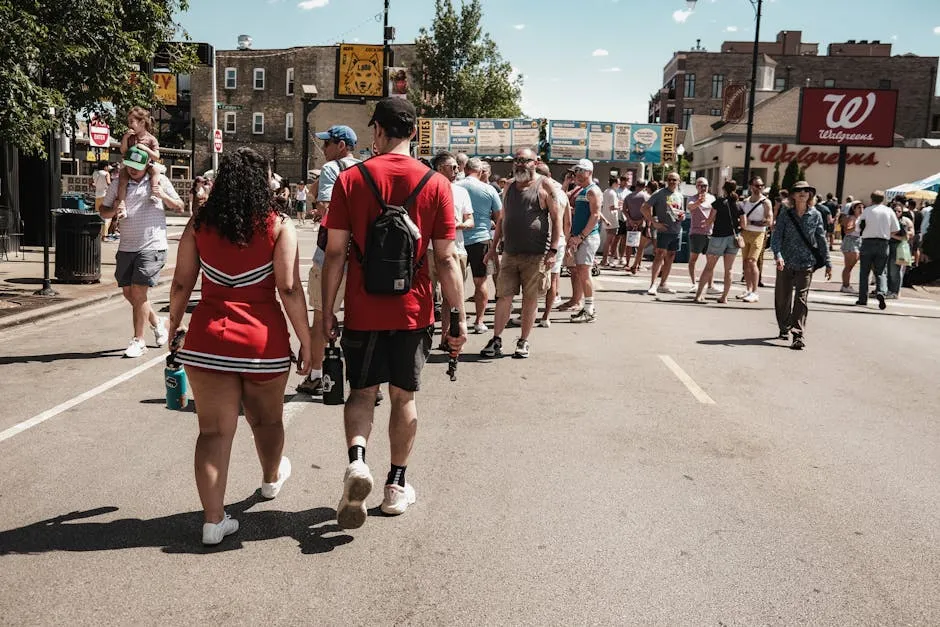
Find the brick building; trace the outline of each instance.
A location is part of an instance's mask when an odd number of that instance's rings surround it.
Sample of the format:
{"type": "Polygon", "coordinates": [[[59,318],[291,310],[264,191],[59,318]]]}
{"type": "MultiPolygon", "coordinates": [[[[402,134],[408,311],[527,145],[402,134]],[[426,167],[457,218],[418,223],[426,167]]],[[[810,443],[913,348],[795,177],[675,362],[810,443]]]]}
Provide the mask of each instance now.
{"type": "MultiPolygon", "coordinates": [[[[793,87],[802,86],[885,89],[897,89],[899,93],[896,132],[905,137],[940,137],[940,113],[935,107],[938,58],[909,55],[891,56],[891,44],[863,40],[829,44],[826,55],[818,55],[819,44],[802,42],[802,31],[781,31],[774,42],[759,43],[758,101],[793,87]]],[[[663,87],[650,98],[648,121],[652,123],[677,123],[681,129],[687,129],[692,115],[720,116],[724,90],[730,83],[748,83],[751,73],[753,42],[729,42],[722,43],[721,52],[707,52],[699,46],[692,50],[676,52],[664,68],[663,87]]]]}
{"type": "MultiPolygon", "coordinates": [[[[303,112],[303,85],[315,85],[320,101],[335,99],[337,46],[310,46],[285,49],[244,49],[217,51],[215,68],[201,67],[192,72],[191,87],[197,138],[195,160],[196,173],[211,169],[212,107],[218,106],[218,127],[223,131],[225,151],[244,146],[253,148],[271,160],[274,170],[294,182],[302,178],[303,112]],[[217,97],[212,97],[212,70],[216,71],[217,97]]],[[[336,124],[345,124],[353,128],[359,137],[358,151],[370,149],[371,130],[367,127],[374,105],[351,100],[343,103],[325,102],[317,106],[309,116],[310,134],[336,124]]],[[[395,66],[409,66],[414,58],[414,45],[392,45],[395,66]]],[[[324,162],[320,142],[311,136],[309,169],[319,168],[324,162]]]]}

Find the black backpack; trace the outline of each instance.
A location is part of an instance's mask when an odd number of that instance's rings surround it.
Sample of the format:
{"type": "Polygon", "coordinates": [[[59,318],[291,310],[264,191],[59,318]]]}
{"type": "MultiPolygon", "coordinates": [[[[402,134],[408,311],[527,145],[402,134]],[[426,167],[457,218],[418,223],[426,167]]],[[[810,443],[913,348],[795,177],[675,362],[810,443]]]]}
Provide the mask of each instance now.
{"type": "Polygon", "coordinates": [[[366,293],[380,295],[402,295],[411,291],[416,273],[423,264],[426,254],[419,260],[415,259],[420,237],[420,233],[408,213],[408,207],[416,198],[435,172],[429,169],[401,206],[386,204],[373,178],[363,163],[356,165],[380,206],[381,212],[374,222],[369,225],[364,250],[353,239],[352,246],[362,267],[364,287],[366,293]]]}

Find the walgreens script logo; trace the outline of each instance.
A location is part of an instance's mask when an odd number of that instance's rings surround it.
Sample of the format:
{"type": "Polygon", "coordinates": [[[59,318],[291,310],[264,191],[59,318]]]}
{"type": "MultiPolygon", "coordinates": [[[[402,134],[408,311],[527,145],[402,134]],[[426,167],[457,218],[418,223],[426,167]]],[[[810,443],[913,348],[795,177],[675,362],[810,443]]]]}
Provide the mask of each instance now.
{"type": "Polygon", "coordinates": [[[825,121],[830,128],[819,131],[820,139],[834,139],[841,141],[862,140],[868,142],[874,140],[873,133],[842,133],[833,129],[855,129],[861,125],[868,119],[875,107],[878,98],[874,92],[869,92],[863,99],[860,95],[848,100],[845,95],[830,94],[824,97],[823,101],[831,104],[825,121]]]}
{"type": "Polygon", "coordinates": [[[894,144],[894,124],[898,92],[890,90],[816,88],[804,88],[798,137],[799,144],[808,144],[887,147],[894,144]]]}

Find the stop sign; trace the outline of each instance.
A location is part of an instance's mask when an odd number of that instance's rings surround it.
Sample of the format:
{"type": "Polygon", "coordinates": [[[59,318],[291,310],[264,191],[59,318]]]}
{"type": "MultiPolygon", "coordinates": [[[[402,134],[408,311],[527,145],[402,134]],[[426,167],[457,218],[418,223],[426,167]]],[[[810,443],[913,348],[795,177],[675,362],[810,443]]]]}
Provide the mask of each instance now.
{"type": "Polygon", "coordinates": [[[110,141],[110,129],[107,124],[98,120],[95,120],[89,124],[89,134],[90,146],[98,148],[108,148],[110,141]]]}
{"type": "Polygon", "coordinates": [[[214,131],[213,142],[213,148],[215,153],[222,153],[223,149],[223,135],[221,129],[217,129],[214,131]]]}

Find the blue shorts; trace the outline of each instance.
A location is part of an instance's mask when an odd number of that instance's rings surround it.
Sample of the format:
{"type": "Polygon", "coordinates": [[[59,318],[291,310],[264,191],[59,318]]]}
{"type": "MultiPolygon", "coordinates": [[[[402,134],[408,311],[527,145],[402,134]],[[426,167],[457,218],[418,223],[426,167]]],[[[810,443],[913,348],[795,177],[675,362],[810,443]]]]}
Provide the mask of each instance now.
{"type": "Polygon", "coordinates": [[[717,237],[714,236],[710,237],[706,253],[714,256],[733,255],[737,255],[739,249],[733,235],[729,236],[717,237]]]}

